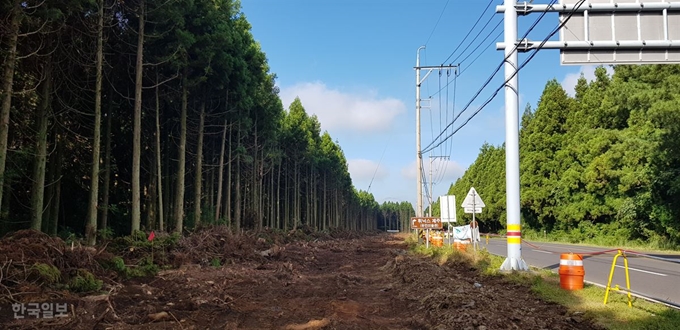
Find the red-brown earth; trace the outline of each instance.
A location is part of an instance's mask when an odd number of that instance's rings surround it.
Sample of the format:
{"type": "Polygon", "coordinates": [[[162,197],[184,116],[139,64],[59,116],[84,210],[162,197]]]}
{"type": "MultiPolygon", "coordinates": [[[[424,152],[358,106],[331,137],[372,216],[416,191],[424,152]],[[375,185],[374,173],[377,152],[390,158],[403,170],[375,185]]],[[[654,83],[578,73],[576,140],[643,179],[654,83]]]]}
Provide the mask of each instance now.
{"type": "Polygon", "coordinates": [[[526,285],[514,284],[503,277],[483,275],[462,256],[455,257],[441,265],[430,258],[410,253],[402,235],[381,234],[365,235],[348,235],[344,238],[320,237],[311,241],[284,241],[232,235],[220,236],[204,232],[195,238],[183,238],[171,261],[179,267],[160,271],[155,277],[118,280],[107,269],[89,266],[108,253],[102,249],[71,249],[58,239],[26,230],[0,240],[0,328],[9,329],[466,329],[598,329],[588,320],[569,312],[562,306],[541,300],[526,285]],[[47,285],[28,270],[34,262],[49,263],[60,269],[65,276],[74,269],[85,268],[104,280],[103,294],[78,295],[47,285]],[[13,320],[11,302],[53,301],[68,302],[70,307],[67,318],[13,320]],[[228,250],[216,251],[214,242],[239,241],[228,250]],[[224,265],[212,266],[207,262],[217,256],[224,256],[224,265]],[[179,259],[189,263],[178,266],[179,259]]]}

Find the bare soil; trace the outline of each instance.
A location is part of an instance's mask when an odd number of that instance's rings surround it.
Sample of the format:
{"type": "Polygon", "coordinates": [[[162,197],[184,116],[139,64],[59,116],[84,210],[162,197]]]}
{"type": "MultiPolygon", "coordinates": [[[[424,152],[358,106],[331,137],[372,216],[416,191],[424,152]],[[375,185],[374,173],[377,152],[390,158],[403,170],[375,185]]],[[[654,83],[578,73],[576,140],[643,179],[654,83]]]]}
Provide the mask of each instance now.
{"type": "MultiPolygon", "coordinates": [[[[47,288],[39,282],[28,279],[18,288],[19,281],[0,277],[0,328],[9,329],[317,329],[598,329],[589,321],[567,311],[564,307],[540,300],[527,286],[511,283],[501,276],[484,276],[462,257],[440,265],[429,258],[409,253],[401,235],[377,234],[351,238],[329,238],[306,242],[300,241],[278,244],[266,244],[254,238],[259,244],[243,244],[242,254],[230,253],[235,257],[225,260],[225,265],[215,267],[201,262],[182,265],[174,269],[162,271],[154,278],[139,278],[118,282],[114,279],[106,279],[107,294],[83,296],[47,288]],[[54,301],[67,302],[72,306],[67,317],[50,319],[32,319],[14,320],[7,311],[10,293],[12,301],[54,301]]],[[[14,251],[4,240],[0,242],[0,264],[4,265],[4,275],[10,274],[6,255],[17,254],[17,240],[13,241],[14,251]]],[[[51,257],[49,243],[21,253],[44,261],[51,257]]],[[[50,238],[40,236],[43,244],[50,238]]]]}

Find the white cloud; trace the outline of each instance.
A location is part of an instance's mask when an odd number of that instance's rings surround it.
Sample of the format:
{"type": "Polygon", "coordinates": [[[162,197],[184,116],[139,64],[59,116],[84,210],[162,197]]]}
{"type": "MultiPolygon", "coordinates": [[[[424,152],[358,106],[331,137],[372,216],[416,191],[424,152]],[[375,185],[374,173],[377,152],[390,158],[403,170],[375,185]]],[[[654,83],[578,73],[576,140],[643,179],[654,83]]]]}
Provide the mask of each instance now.
{"type": "Polygon", "coordinates": [[[389,130],[397,116],[406,111],[406,107],[402,101],[394,98],[378,98],[375,92],[369,92],[362,94],[347,93],[329,88],[321,82],[301,83],[281,89],[280,96],[285,107],[289,106],[295,98],[299,97],[308,114],[316,114],[323,129],[331,131],[340,130],[345,130],[363,132],[383,132],[389,130]]]}
{"type": "Polygon", "coordinates": [[[375,181],[379,181],[385,178],[389,175],[389,172],[382,164],[378,166],[377,162],[371,160],[361,159],[349,159],[348,162],[348,167],[350,174],[352,178],[355,183],[359,181],[365,181],[369,182],[375,174],[375,181]]]}
{"type": "MultiPolygon", "coordinates": [[[[432,176],[435,184],[443,182],[448,187],[449,184],[453,182],[464,174],[465,170],[460,164],[455,161],[442,159],[443,158],[436,158],[432,160],[432,176]]],[[[416,161],[414,159],[408,166],[401,168],[401,174],[405,179],[415,180],[417,171],[416,166],[416,161]]],[[[430,170],[430,158],[423,158],[423,169],[428,180],[429,180],[430,170]]]]}
{"type": "MultiPolygon", "coordinates": [[[[567,74],[561,83],[566,92],[571,96],[575,96],[575,88],[576,84],[582,73],[586,79],[590,82],[595,79],[595,69],[598,67],[593,65],[591,66],[581,66],[579,72],[567,74]]],[[[611,75],[615,72],[611,66],[604,66],[608,74],[611,75]]]]}

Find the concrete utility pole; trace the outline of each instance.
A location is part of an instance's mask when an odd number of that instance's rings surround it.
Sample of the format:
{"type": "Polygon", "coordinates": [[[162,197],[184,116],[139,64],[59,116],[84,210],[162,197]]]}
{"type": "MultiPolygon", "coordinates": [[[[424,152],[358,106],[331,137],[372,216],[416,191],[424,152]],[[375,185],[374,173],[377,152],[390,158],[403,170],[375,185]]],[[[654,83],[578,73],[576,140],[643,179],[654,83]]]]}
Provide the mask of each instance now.
{"type": "Polygon", "coordinates": [[[505,91],[506,169],[506,199],[507,221],[507,257],[501,266],[500,270],[528,270],[528,266],[522,258],[521,253],[520,201],[519,149],[519,122],[518,77],[517,73],[518,67],[518,55],[517,48],[513,47],[517,41],[517,17],[516,0],[504,0],[504,41],[506,46],[504,50],[505,60],[504,68],[506,84],[505,91]]]}
{"type": "Polygon", "coordinates": [[[518,51],[524,52],[535,49],[560,49],[561,65],[628,64],[680,64],[680,44],[671,38],[670,27],[677,27],[680,22],[677,15],[670,15],[669,11],[676,13],[680,10],[680,2],[645,0],[632,3],[598,2],[579,0],[565,0],[553,5],[522,3],[518,6],[516,0],[504,0],[504,5],[497,6],[496,13],[504,12],[504,43],[497,43],[497,49],[504,49],[506,82],[505,89],[506,169],[507,232],[507,247],[508,257],[501,266],[501,270],[527,270],[528,268],[521,256],[519,149],[518,80],[517,72],[518,51]],[[543,12],[560,12],[560,40],[539,42],[527,40],[517,40],[517,16],[543,12]],[[614,15],[620,12],[628,12],[635,23],[630,22],[615,24],[614,15]],[[638,40],[612,40],[613,36],[636,34],[633,29],[637,30],[638,40]],[[570,24],[569,20],[575,12],[580,19],[570,24]],[[656,35],[647,33],[647,37],[642,39],[643,31],[657,31],[656,35]],[[659,50],[665,51],[665,56],[659,57],[659,50]],[[598,58],[592,51],[597,51],[602,58],[598,58]]]}
{"type": "Polygon", "coordinates": [[[416,142],[417,154],[416,163],[417,171],[416,169],[417,185],[417,196],[416,217],[422,217],[422,208],[423,204],[422,189],[422,164],[421,141],[421,125],[420,120],[421,100],[420,89],[421,85],[420,74],[420,50],[425,49],[425,45],[418,48],[415,70],[416,68],[416,142]]]}
{"type": "Polygon", "coordinates": [[[433,159],[438,158],[442,158],[448,160],[450,156],[430,156],[429,180],[430,182],[430,197],[428,211],[429,209],[429,216],[432,217],[432,204],[434,203],[433,182],[433,177],[432,179],[433,173],[432,169],[433,165],[433,159]]]}
{"type": "Polygon", "coordinates": [[[420,66],[420,51],[426,47],[424,46],[420,46],[417,51],[416,65],[414,68],[416,71],[416,140],[417,156],[416,161],[417,171],[416,175],[417,179],[417,196],[416,217],[423,217],[423,200],[422,163],[421,140],[421,122],[420,118],[421,112],[421,97],[420,88],[423,81],[435,70],[449,69],[459,67],[456,65],[424,66],[420,66]],[[420,69],[427,69],[428,71],[423,79],[420,78],[420,69]]]}

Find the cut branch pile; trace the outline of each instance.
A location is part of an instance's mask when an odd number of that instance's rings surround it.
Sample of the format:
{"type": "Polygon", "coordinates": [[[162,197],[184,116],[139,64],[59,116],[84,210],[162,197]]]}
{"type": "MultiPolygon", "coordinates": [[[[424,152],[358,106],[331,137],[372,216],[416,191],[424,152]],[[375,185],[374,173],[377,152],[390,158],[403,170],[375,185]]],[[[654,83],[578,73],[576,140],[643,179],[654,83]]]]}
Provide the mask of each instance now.
{"type": "Polygon", "coordinates": [[[92,274],[96,278],[103,279],[110,283],[114,281],[117,276],[115,272],[102,268],[101,263],[112,260],[113,255],[107,252],[93,248],[86,248],[79,245],[75,246],[67,246],[60,238],[51,236],[34,230],[21,230],[0,239],[0,289],[4,292],[0,296],[0,304],[28,301],[45,295],[48,287],[56,289],[62,289],[77,276],[88,277],[84,274],[92,274]]]}

